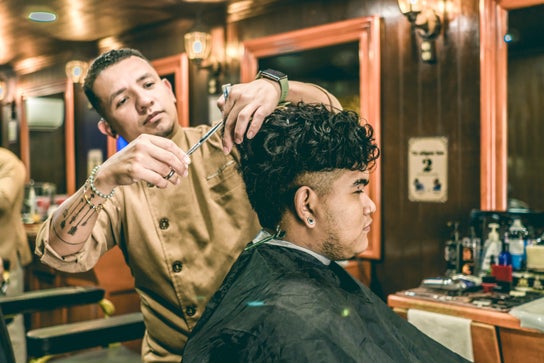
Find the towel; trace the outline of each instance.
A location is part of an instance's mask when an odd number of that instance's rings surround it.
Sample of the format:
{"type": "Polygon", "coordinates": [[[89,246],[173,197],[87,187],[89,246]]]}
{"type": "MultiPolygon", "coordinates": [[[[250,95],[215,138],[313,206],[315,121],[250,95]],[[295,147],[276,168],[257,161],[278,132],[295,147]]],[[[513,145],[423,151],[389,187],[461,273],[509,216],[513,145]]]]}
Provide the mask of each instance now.
{"type": "Polygon", "coordinates": [[[421,331],[444,346],[457,353],[466,359],[472,362],[474,361],[471,334],[471,320],[469,319],[414,309],[409,309],[407,316],[409,321],[421,331]]]}
{"type": "Polygon", "coordinates": [[[520,320],[520,326],[524,328],[530,328],[537,329],[544,332],[544,298],[540,298],[524,304],[514,307],[508,313],[516,317],[520,320]]]}

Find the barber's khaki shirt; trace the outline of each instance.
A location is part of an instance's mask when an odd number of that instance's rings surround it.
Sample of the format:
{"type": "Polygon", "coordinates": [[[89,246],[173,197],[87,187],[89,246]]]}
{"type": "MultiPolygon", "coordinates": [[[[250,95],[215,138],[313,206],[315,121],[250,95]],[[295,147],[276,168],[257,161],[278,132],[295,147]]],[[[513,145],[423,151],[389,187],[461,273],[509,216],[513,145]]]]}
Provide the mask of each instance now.
{"type": "MultiPolygon", "coordinates": [[[[148,331],[144,341],[143,356],[144,361],[178,361],[188,334],[201,316],[210,297],[218,288],[232,264],[246,245],[260,231],[258,220],[249,203],[242,178],[238,171],[238,153],[224,155],[219,132],[207,141],[193,154],[188,176],[177,186],[170,185],[165,189],[150,187],[144,182],[116,188],[115,196],[105,203],[91,236],[79,253],[62,258],[48,245],[50,218],[42,227],[37,238],[36,252],[44,263],[62,271],[79,272],[91,269],[102,254],[117,244],[122,250],[135,278],[136,288],[141,298],[141,307],[148,331]]],[[[178,130],[172,139],[184,150],[188,150],[210,128],[206,126],[178,130]]]]}

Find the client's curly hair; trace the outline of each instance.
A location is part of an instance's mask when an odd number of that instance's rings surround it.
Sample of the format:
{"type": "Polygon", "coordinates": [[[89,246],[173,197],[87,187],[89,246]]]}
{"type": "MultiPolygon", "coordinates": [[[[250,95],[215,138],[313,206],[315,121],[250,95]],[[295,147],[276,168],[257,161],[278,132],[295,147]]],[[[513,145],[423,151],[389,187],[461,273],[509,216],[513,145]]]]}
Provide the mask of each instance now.
{"type": "Polygon", "coordinates": [[[374,132],[370,124],[361,122],[358,114],[352,111],[330,111],[324,104],[306,104],[301,102],[295,105],[280,106],[266,118],[260,130],[253,139],[246,139],[239,147],[241,158],[241,170],[251,204],[258,215],[262,226],[274,230],[279,222],[284,211],[292,207],[294,194],[297,188],[296,179],[303,174],[343,169],[364,171],[372,168],[380,154],[379,148],[375,143],[374,132]]]}

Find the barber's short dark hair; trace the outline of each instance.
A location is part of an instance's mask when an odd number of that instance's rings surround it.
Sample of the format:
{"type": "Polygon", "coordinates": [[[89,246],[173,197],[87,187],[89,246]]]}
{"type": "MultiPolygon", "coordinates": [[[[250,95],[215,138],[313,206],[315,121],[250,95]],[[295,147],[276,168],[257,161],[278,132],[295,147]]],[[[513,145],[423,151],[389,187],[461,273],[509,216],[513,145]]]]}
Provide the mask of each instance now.
{"type": "Polygon", "coordinates": [[[104,116],[104,111],[99,99],[93,91],[93,87],[97,77],[103,70],[123,60],[133,56],[141,58],[148,62],[150,61],[138,50],[129,48],[122,48],[120,49],[114,49],[106,52],[98,56],[91,64],[88,70],[84,81],[83,88],[86,96],[93,107],[100,115],[104,116]]]}
{"type": "Polygon", "coordinates": [[[299,103],[279,107],[265,119],[260,131],[251,140],[247,139],[239,146],[241,157],[241,170],[251,204],[258,215],[262,226],[274,230],[279,222],[284,211],[293,206],[296,179],[303,174],[343,169],[364,171],[372,168],[380,154],[379,148],[375,143],[373,127],[369,124],[363,122],[355,111],[332,111],[322,104],[309,104],[299,103]]]}

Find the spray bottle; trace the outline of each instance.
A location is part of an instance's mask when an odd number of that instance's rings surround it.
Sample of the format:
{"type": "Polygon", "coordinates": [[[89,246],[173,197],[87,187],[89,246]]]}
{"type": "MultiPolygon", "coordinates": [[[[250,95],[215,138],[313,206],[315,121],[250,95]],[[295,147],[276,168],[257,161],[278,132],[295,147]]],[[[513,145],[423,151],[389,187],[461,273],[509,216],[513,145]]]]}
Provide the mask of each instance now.
{"type": "Polygon", "coordinates": [[[480,276],[488,275],[490,274],[492,261],[496,261],[501,251],[501,243],[498,232],[499,224],[495,223],[491,223],[487,226],[491,229],[484,244],[480,271],[480,276]]]}

